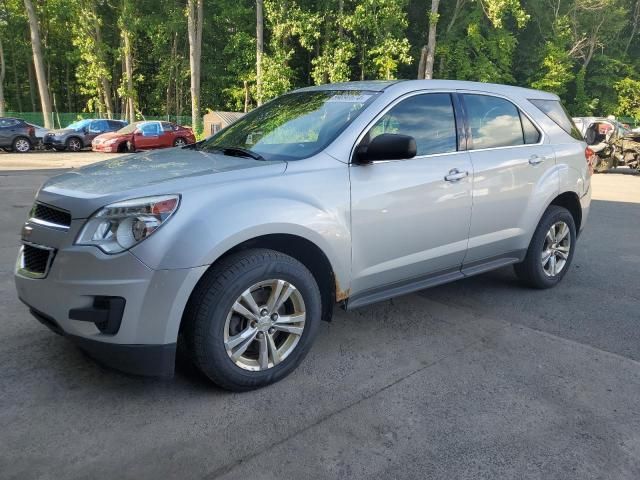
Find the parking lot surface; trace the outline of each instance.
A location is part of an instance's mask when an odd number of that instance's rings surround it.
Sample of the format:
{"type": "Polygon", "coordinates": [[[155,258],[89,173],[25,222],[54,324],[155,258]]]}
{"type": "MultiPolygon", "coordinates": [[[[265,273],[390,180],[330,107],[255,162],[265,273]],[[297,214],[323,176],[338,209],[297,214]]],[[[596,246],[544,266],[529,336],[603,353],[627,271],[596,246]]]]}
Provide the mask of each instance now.
{"type": "Polygon", "coordinates": [[[300,368],[282,382],[255,392],[232,394],[213,387],[180,357],[174,380],[157,380],[129,376],[103,368],[34,320],[16,297],[12,276],[21,227],[38,186],[55,170],[0,171],[0,479],[223,478],[298,478],[463,479],[529,478],[544,479],[640,479],[640,176],[620,172],[594,176],[592,211],[569,273],[556,289],[536,292],[519,286],[510,268],[398,298],[352,312],[337,311],[331,324],[323,324],[315,346],[300,368]]]}

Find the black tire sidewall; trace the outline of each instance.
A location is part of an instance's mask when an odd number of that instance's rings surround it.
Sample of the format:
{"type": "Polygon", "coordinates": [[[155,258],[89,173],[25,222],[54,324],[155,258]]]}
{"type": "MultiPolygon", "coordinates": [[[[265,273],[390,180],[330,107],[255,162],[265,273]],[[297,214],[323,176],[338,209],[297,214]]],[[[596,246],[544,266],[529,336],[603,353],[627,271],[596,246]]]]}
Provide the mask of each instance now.
{"type": "Polygon", "coordinates": [[[321,316],[321,299],[318,287],[312,275],[303,265],[291,258],[278,253],[277,258],[263,264],[252,265],[245,269],[240,268],[231,278],[227,278],[225,288],[214,292],[208,301],[212,308],[200,309],[194,320],[199,323],[200,333],[204,341],[194,344],[196,362],[205,375],[224,388],[235,390],[248,390],[275,382],[285,377],[295,369],[308,353],[317,333],[321,316]],[[258,372],[245,370],[237,366],[227,354],[224,344],[224,329],[227,316],[235,300],[250,286],[261,281],[275,278],[281,279],[291,283],[299,290],[304,300],[306,313],[305,326],[303,333],[293,352],[277,366],[258,372]]]}
{"type": "Polygon", "coordinates": [[[83,143],[82,140],[77,137],[72,137],[68,139],[67,140],[65,145],[67,150],[73,152],[77,152],[81,151],[83,147],[83,143]],[[79,141],[80,146],[77,150],[73,150],[71,147],[71,143],[75,140],[79,141]]]}
{"type": "Polygon", "coordinates": [[[577,237],[575,223],[572,215],[567,209],[557,206],[551,206],[547,210],[539,223],[533,236],[524,262],[528,263],[527,267],[530,278],[527,279],[528,283],[537,288],[549,288],[554,286],[559,283],[566,274],[571,266],[576,246],[577,237]],[[552,225],[561,220],[568,225],[570,232],[570,246],[569,255],[565,265],[561,272],[555,276],[551,277],[545,274],[540,258],[544,244],[546,235],[552,225]]]}

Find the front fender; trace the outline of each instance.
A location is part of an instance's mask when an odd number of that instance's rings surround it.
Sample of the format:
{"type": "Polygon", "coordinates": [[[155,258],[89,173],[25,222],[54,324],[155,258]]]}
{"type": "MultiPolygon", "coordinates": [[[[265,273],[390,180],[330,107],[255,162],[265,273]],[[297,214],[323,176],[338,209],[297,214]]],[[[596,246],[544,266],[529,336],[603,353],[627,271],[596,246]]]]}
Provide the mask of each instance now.
{"type": "Polygon", "coordinates": [[[191,268],[212,264],[226,252],[237,245],[253,238],[271,234],[288,234],[301,237],[315,244],[325,253],[334,270],[334,274],[342,286],[350,285],[350,242],[348,169],[338,162],[332,162],[341,167],[309,172],[295,172],[272,178],[259,178],[231,184],[214,186],[209,190],[200,188],[193,191],[183,193],[180,207],[172,219],[151,237],[132,249],[132,253],[152,269],[172,269],[191,268]]]}

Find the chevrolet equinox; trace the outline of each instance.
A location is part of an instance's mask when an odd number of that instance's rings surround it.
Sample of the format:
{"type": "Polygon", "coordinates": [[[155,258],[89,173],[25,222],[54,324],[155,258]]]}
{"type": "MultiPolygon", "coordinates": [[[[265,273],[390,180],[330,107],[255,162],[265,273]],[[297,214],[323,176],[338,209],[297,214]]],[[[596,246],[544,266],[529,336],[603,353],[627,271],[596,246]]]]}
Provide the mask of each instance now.
{"type": "Polygon", "coordinates": [[[270,101],[208,139],[193,145],[107,160],[50,179],[40,188],[25,226],[14,278],[19,296],[38,320],[69,339],[102,363],[129,373],[166,376],[173,374],[177,344],[210,380],[229,390],[248,390],[276,382],[295,370],[309,350],[322,320],[330,320],[335,304],[350,309],[512,264],[519,279],[535,289],[558,285],[569,269],[580,230],[584,227],[590,203],[590,152],[555,94],[516,87],[457,81],[428,80],[332,84],[300,89],[270,101]]]}

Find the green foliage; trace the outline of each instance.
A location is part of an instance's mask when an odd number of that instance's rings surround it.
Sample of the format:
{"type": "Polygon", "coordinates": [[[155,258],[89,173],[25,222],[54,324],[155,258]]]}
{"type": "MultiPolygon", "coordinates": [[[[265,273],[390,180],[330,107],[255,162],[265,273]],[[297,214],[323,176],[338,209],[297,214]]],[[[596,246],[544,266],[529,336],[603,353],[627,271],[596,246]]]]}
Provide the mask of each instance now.
{"type": "Polygon", "coordinates": [[[621,116],[631,117],[640,122],[640,80],[636,80],[627,77],[615,83],[614,87],[618,95],[618,105],[615,110],[614,114],[621,116]]]}
{"type": "MultiPolygon", "coordinates": [[[[415,78],[421,49],[426,42],[428,25],[438,24],[434,77],[516,84],[554,92],[560,96],[573,115],[607,115],[612,113],[637,116],[638,83],[640,79],[640,25],[633,25],[637,0],[455,0],[441,1],[438,13],[431,14],[431,0],[264,0],[265,51],[262,60],[263,79],[262,96],[265,101],[289,90],[308,85],[364,79],[415,78]]],[[[122,114],[126,99],[133,96],[140,115],[174,117],[190,113],[188,42],[184,0],[36,0],[49,86],[57,112],[78,111],[97,115],[106,111],[108,100],[117,116],[122,114]],[[129,89],[123,72],[124,38],[130,40],[133,63],[133,88],[129,89]]],[[[257,106],[256,75],[256,14],[254,1],[204,0],[201,109],[243,110],[257,106]]],[[[23,0],[0,0],[0,37],[3,43],[7,70],[3,87],[8,111],[34,111],[39,108],[38,91],[31,69],[32,55],[23,0]]]]}

